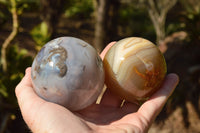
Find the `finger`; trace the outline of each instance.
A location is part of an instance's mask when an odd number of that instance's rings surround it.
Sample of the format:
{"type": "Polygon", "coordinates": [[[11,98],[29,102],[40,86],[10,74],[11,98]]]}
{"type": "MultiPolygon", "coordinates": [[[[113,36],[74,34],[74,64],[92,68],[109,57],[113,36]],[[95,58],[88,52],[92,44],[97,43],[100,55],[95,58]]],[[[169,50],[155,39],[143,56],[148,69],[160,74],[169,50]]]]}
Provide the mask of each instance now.
{"type": "Polygon", "coordinates": [[[112,46],[113,45],[117,42],[112,42],[108,44],[101,53],[100,56],[103,60],[105,56],[105,55],[107,52],[112,46]]]}
{"type": "Polygon", "coordinates": [[[177,85],[179,81],[179,79],[177,75],[175,74],[171,74],[167,75],[165,80],[160,90],[159,90],[147,101],[140,107],[137,113],[141,114],[147,121],[151,123],[156,117],[159,114],[167,100],[174,90],[177,85]]]}
{"type": "Polygon", "coordinates": [[[145,131],[147,131],[153,121],[161,110],[164,105],[169,97],[172,93],[177,85],[179,80],[178,76],[175,74],[171,74],[167,75],[163,84],[160,90],[159,90],[148,100],[140,107],[136,113],[132,113],[122,118],[119,122],[122,123],[126,122],[136,126],[139,127],[145,131]]]}

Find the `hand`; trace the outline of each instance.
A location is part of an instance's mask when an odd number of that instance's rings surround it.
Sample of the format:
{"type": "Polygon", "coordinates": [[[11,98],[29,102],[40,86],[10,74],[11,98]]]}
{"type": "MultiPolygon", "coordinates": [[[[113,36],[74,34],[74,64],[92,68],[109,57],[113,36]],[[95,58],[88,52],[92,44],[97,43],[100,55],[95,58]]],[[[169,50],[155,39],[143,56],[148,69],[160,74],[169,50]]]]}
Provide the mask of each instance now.
{"type": "MultiPolygon", "coordinates": [[[[97,132],[102,133],[114,133],[129,132],[127,133],[147,132],[156,117],[162,109],[167,100],[174,90],[179,80],[177,74],[168,74],[161,88],[148,100],[140,106],[132,103],[126,102],[124,103],[123,107],[120,107],[122,101],[108,90],[104,94],[100,104],[94,104],[80,111],[72,112],[65,108],[57,104],[46,101],[37,96],[33,89],[31,78],[31,68],[27,68],[25,76],[16,88],[16,94],[21,112],[24,119],[28,126],[33,132],[40,133],[66,133],[64,132],[71,133],[97,132]]],[[[107,50],[115,43],[110,43],[104,50],[101,55],[102,59],[107,51],[107,50]]]]}

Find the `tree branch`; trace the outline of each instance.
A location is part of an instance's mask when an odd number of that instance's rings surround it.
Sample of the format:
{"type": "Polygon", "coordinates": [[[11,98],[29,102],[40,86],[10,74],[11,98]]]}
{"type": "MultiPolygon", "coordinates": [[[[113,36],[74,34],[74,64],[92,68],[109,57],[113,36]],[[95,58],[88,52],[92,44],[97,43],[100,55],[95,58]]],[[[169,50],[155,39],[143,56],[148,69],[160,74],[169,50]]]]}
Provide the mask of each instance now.
{"type": "Polygon", "coordinates": [[[8,37],[4,42],[2,45],[1,54],[1,63],[3,68],[3,72],[6,72],[7,70],[7,65],[6,54],[6,50],[8,46],[15,37],[17,34],[19,25],[18,22],[18,18],[16,6],[16,1],[14,0],[10,0],[11,4],[11,10],[13,22],[12,31],[8,37]]]}
{"type": "Polygon", "coordinates": [[[162,19],[165,18],[166,18],[166,16],[169,10],[176,4],[177,0],[168,0],[167,2],[162,5],[162,9],[160,15],[162,19]]]}
{"type": "Polygon", "coordinates": [[[157,38],[157,44],[159,45],[164,40],[165,36],[165,23],[168,11],[176,4],[177,0],[163,0],[165,1],[159,0],[148,0],[146,3],[146,5],[148,8],[149,15],[151,19],[155,29],[157,38]]]}
{"type": "Polygon", "coordinates": [[[158,9],[157,9],[154,1],[152,0],[148,0],[147,3],[148,8],[149,6],[148,10],[150,14],[153,14],[150,16],[155,16],[153,17],[157,18],[159,17],[159,13],[158,9]]]}

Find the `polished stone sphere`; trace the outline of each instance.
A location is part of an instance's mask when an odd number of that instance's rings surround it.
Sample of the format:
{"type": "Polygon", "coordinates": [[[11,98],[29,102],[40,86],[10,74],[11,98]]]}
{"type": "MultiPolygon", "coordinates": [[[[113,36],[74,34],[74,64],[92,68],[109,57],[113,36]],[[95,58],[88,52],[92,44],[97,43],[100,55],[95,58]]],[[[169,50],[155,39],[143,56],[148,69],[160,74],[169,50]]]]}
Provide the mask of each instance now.
{"type": "Polygon", "coordinates": [[[151,42],[145,39],[136,37],[129,37],[131,38],[126,38],[119,41],[112,46],[106,54],[104,60],[103,59],[105,74],[105,82],[108,88],[109,89],[116,94],[122,99],[124,99],[130,102],[138,103],[139,102],[144,101],[149,98],[152,94],[160,88],[165,77],[166,73],[166,63],[164,58],[162,54],[156,46],[151,42]]]}
{"type": "Polygon", "coordinates": [[[104,73],[103,64],[101,59],[94,48],[87,43],[79,39],[72,37],[60,37],[49,42],[45,45],[43,47],[39,52],[33,61],[31,75],[33,86],[36,93],[42,98],[50,102],[56,103],[61,105],[73,111],[82,109],[94,103],[97,98],[101,92],[104,85],[104,73]]]}

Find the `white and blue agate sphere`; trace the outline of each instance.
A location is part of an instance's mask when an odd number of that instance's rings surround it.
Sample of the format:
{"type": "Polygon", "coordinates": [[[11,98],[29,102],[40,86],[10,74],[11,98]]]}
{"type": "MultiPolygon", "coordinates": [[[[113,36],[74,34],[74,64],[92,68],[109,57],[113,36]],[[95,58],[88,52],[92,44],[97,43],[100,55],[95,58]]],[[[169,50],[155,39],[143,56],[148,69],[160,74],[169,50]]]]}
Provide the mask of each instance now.
{"type": "Polygon", "coordinates": [[[101,92],[104,85],[104,71],[102,61],[95,49],[90,45],[82,40],[72,37],[61,37],[53,40],[44,45],[35,58],[33,62],[32,67],[31,76],[34,90],[40,97],[50,102],[56,103],[61,105],[73,111],[78,110],[85,108],[95,102],[95,101],[101,92]]]}

